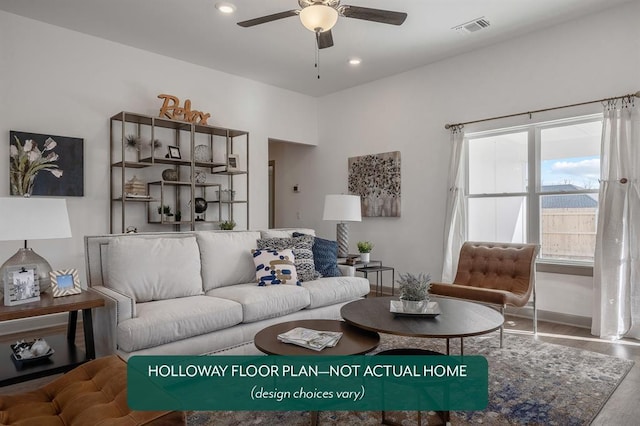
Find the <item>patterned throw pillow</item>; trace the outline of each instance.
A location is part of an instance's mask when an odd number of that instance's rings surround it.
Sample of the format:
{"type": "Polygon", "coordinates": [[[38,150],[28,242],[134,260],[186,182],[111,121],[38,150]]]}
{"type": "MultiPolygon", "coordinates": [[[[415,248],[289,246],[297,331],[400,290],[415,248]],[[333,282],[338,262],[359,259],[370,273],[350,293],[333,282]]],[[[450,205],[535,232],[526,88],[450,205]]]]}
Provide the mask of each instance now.
{"type": "Polygon", "coordinates": [[[320,274],[316,270],[314,262],[314,258],[312,249],[314,236],[303,235],[305,236],[286,238],[267,238],[257,240],[257,245],[259,249],[269,249],[276,250],[291,249],[295,258],[295,265],[300,281],[310,281],[319,278],[320,274]]]}
{"type": "Polygon", "coordinates": [[[288,249],[283,250],[253,249],[252,252],[254,263],[256,270],[256,278],[258,282],[258,286],[274,285],[279,284],[291,284],[300,285],[294,263],[294,256],[292,250],[288,249]]]}
{"type": "MultiPolygon", "coordinates": [[[[337,259],[338,245],[336,241],[329,240],[317,237],[315,237],[312,249],[316,271],[320,273],[324,277],[336,277],[342,275],[337,264],[337,259]]],[[[292,235],[295,237],[305,235],[296,232],[292,235]]]]}

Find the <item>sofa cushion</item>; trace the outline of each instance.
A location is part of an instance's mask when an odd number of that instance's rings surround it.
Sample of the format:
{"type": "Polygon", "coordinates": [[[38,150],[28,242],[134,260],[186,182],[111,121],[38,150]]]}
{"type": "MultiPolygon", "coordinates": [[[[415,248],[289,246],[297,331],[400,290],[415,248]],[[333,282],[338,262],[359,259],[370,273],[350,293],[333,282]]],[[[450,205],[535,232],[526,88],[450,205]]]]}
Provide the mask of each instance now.
{"type": "Polygon", "coordinates": [[[130,352],[152,347],[230,327],[242,322],[242,306],[234,301],[202,295],[175,299],[141,303],[137,305],[137,317],[122,322],[118,325],[117,336],[119,349],[126,352],[130,352]]]}
{"type": "Polygon", "coordinates": [[[297,232],[301,234],[310,235],[315,236],[315,229],[299,228],[282,228],[278,229],[271,229],[259,231],[261,232],[261,238],[287,238],[292,237],[294,232],[297,232]]]}
{"type": "Polygon", "coordinates": [[[367,279],[360,277],[328,277],[304,283],[303,288],[309,291],[310,299],[310,304],[305,309],[312,309],[348,301],[357,299],[366,296],[370,291],[370,285],[367,279]]]}
{"type": "Polygon", "coordinates": [[[224,286],[250,282],[255,279],[255,272],[253,260],[250,250],[256,247],[256,242],[260,237],[260,231],[236,231],[230,232],[208,231],[198,231],[196,235],[201,257],[203,287],[205,292],[211,289],[224,286]]]}
{"type": "Polygon", "coordinates": [[[110,241],[108,266],[109,270],[109,281],[107,287],[129,296],[138,302],[145,302],[155,300],[162,300],[203,294],[199,249],[194,236],[182,237],[173,237],[146,238],[133,235],[117,237],[110,241]]]}
{"type": "MultiPolygon", "coordinates": [[[[316,271],[323,277],[337,277],[342,275],[338,267],[337,262],[338,242],[321,238],[316,236],[313,241],[312,250],[314,263],[316,271]]],[[[293,236],[296,237],[305,235],[294,231],[293,236]]]]}
{"type": "Polygon", "coordinates": [[[300,285],[295,265],[295,258],[291,249],[280,250],[262,249],[252,249],[251,252],[255,268],[255,278],[260,286],[284,284],[289,284],[300,285]]]}
{"type": "Polygon", "coordinates": [[[310,301],[309,293],[305,288],[297,286],[283,285],[256,287],[255,284],[242,284],[238,285],[214,289],[208,292],[207,295],[232,300],[241,304],[243,312],[243,324],[286,315],[293,312],[299,311],[309,305],[310,301]]]}
{"type": "Polygon", "coordinates": [[[320,277],[320,274],[316,271],[314,262],[312,249],[314,237],[309,235],[302,235],[297,237],[277,238],[264,238],[257,241],[257,245],[259,249],[273,249],[277,250],[288,249],[292,249],[295,260],[296,270],[301,281],[309,281],[320,277]]]}

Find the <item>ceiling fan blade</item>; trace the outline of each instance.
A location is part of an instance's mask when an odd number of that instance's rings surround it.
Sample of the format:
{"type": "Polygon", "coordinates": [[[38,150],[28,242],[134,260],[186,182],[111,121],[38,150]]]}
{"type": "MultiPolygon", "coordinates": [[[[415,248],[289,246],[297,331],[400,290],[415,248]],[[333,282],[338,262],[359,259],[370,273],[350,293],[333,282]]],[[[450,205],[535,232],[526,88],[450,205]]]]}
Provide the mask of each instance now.
{"type": "Polygon", "coordinates": [[[239,22],[236,24],[242,27],[250,27],[261,24],[266,23],[285,18],[298,15],[299,11],[297,10],[290,10],[288,11],[282,12],[261,17],[239,22]]]}
{"type": "Polygon", "coordinates": [[[354,6],[344,5],[342,8],[342,14],[346,17],[370,21],[395,25],[399,25],[403,24],[408,15],[403,12],[399,12],[376,9],[354,6]]]}
{"type": "Polygon", "coordinates": [[[331,30],[327,30],[329,31],[321,32],[319,33],[317,41],[319,50],[320,49],[324,49],[325,48],[332,47],[334,44],[332,35],[331,30]]]}

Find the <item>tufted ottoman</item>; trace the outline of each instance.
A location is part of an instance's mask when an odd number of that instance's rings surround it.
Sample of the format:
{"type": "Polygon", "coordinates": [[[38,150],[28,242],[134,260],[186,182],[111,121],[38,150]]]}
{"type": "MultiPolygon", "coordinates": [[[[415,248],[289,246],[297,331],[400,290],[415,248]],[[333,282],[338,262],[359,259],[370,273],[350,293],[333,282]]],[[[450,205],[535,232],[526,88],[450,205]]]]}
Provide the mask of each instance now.
{"type": "Polygon", "coordinates": [[[15,395],[0,396],[0,425],[41,426],[90,426],[169,425],[184,424],[184,415],[179,412],[163,412],[131,411],[127,404],[127,372],[126,363],[117,356],[114,355],[93,360],[74,369],[44,386],[31,392],[15,395]]]}

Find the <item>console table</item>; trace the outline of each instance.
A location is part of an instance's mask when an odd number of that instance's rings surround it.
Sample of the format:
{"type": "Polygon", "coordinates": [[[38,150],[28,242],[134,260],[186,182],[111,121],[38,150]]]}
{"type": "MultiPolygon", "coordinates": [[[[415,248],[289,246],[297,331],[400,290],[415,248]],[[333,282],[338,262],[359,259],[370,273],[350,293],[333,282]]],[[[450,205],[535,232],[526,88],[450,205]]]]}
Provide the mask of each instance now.
{"type": "Polygon", "coordinates": [[[12,361],[12,351],[8,343],[0,347],[0,360],[7,360],[0,363],[0,386],[6,386],[50,375],[66,372],[87,361],[95,358],[95,350],[91,309],[106,305],[104,299],[93,291],[83,291],[79,294],[55,298],[49,293],[42,293],[40,301],[14,306],[0,306],[0,321],[5,321],[53,314],[65,312],[69,313],[66,336],[62,335],[46,336],[45,340],[56,352],[47,359],[19,368],[12,361]],[[76,329],[78,314],[80,310],[82,311],[85,346],[86,353],[77,348],[75,344],[76,329]]]}

